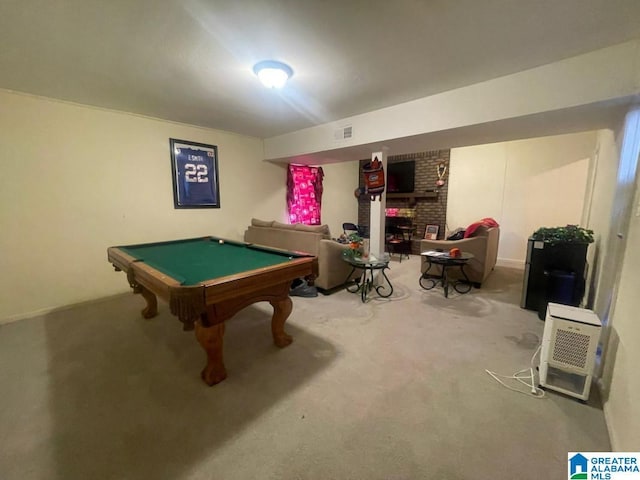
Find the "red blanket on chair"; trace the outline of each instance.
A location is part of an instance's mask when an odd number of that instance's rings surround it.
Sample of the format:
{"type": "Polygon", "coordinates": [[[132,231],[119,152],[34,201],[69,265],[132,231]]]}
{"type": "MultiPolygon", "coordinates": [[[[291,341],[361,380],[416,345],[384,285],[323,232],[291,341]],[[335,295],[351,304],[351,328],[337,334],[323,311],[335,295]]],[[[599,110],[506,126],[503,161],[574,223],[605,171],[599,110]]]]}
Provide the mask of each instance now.
{"type": "Polygon", "coordinates": [[[479,227],[484,226],[488,228],[495,227],[499,227],[498,223],[495,219],[488,217],[480,220],[469,225],[465,231],[464,238],[468,238],[472,236],[476,231],[479,227]]]}

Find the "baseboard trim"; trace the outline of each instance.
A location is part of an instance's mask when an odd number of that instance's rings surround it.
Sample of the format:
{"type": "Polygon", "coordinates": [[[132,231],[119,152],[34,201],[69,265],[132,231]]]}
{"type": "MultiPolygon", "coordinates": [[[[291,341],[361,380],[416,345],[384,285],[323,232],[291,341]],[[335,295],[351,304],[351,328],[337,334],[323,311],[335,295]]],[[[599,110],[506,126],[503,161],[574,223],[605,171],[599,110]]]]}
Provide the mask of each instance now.
{"type": "Polygon", "coordinates": [[[0,325],[7,324],[53,313],[68,310],[77,307],[85,306],[103,302],[126,295],[130,295],[130,291],[129,293],[121,293],[95,299],[78,302],[62,306],[46,308],[34,311],[7,317],[0,319],[0,325]]]}
{"type": "Polygon", "coordinates": [[[525,261],[521,260],[498,258],[495,266],[511,268],[517,269],[524,270],[525,266],[524,262],[525,261]]]}
{"type": "Polygon", "coordinates": [[[598,378],[593,381],[592,389],[594,386],[598,390],[599,398],[601,399],[603,412],[605,419],[605,423],[608,433],[611,447],[611,451],[618,451],[618,445],[617,436],[613,428],[613,423],[611,420],[611,415],[609,406],[609,402],[603,400],[608,393],[605,390],[606,388],[603,383],[602,378],[598,378]]]}

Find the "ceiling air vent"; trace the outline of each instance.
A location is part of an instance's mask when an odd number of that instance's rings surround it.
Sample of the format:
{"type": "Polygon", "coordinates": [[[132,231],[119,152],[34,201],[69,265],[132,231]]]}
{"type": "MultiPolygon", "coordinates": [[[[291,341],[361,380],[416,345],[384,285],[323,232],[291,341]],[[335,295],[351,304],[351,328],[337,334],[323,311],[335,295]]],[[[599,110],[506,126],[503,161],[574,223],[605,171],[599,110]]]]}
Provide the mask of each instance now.
{"type": "Polygon", "coordinates": [[[349,126],[342,127],[335,130],[334,135],[334,139],[339,141],[342,140],[351,139],[353,135],[353,128],[350,124],[349,126]]]}

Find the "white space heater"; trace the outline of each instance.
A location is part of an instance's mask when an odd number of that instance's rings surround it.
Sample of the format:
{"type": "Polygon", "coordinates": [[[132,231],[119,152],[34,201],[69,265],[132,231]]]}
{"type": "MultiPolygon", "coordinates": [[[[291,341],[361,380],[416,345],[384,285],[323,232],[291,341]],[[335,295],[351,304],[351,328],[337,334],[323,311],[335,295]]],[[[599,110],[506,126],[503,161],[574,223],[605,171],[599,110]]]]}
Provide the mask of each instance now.
{"type": "Polygon", "coordinates": [[[589,395],[595,364],[596,351],[601,331],[601,323],[598,317],[593,311],[555,303],[548,303],[541,349],[539,371],[539,382],[542,387],[560,392],[586,401],[589,395]]]}

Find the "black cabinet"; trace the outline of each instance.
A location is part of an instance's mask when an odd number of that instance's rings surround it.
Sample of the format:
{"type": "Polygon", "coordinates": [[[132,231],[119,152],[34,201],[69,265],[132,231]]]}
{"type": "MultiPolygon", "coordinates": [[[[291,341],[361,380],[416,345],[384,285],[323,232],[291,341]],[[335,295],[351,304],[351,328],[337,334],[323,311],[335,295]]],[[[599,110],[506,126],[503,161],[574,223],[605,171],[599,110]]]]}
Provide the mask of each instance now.
{"type": "Polygon", "coordinates": [[[539,311],[546,310],[546,305],[549,301],[575,306],[579,306],[583,298],[585,290],[588,243],[566,243],[553,245],[547,242],[530,239],[528,241],[521,305],[522,308],[539,311]]]}

